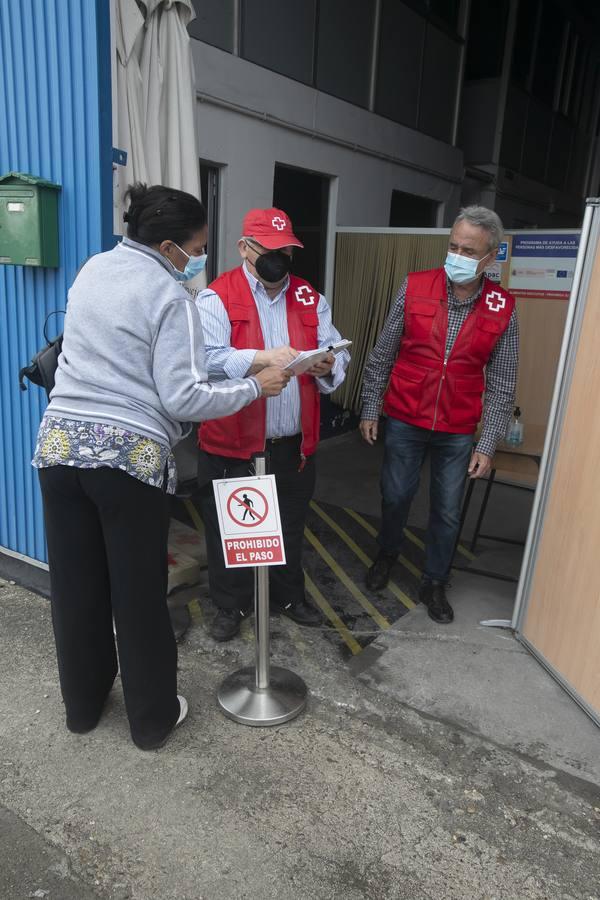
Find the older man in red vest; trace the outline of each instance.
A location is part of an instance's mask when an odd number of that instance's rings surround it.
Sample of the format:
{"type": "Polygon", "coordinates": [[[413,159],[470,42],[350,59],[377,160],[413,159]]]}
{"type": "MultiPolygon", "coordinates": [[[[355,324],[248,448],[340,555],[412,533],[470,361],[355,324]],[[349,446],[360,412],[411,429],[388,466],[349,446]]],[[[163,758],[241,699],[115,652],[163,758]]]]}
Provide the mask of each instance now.
{"type": "MultiPolygon", "coordinates": [[[[199,429],[199,465],[200,507],[206,530],[211,596],[218,610],[210,631],[216,641],[230,640],[239,630],[241,616],[252,608],[253,580],[251,569],[225,569],[212,486],[213,478],[242,477],[252,472],[252,455],[268,450],[269,470],[276,478],[287,563],[270,569],[270,592],[272,607],[303,625],[317,625],[322,620],[316,609],[306,602],[301,558],[305,519],[315,482],[314,454],[319,441],[320,393],[331,393],[342,381],[350,358],[346,350],[336,356],[330,354],[302,375],[292,378],[275,404],[268,398],[259,398],[241,414],[203,423],[199,429]]],[[[286,366],[300,351],[329,347],[341,338],[331,321],[331,311],[324,297],[305,280],[291,274],[293,248],[302,248],[286,212],[275,208],[251,210],[245,217],[238,246],[243,264],[219,277],[195,299],[203,325],[209,378],[231,378],[233,372],[251,375],[270,365],[286,366]]]]}
{"type": "Polygon", "coordinates": [[[424,459],[429,454],[431,470],[430,508],[424,574],[418,595],[432,619],[443,624],[453,621],[453,611],[446,597],[446,585],[452,562],[459,527],[461,502],[466,475],[476,479],[488,475],[498,441],[504,436],[514,405],[518,357],[518,328],[514,298],[498,284],[486,277],[483,270],[495,260],[504,229],[496,213],[484,207],[472,206],[461,211],[452,228],[445,267],[409,274],[401,287],[380,336],[367,361],[363,380],[361,434],[370,445],[377,439],[379,416],[382,406],[386,419],[384,460],[381,477],[382,523],[378,538],[380,553],[367,574],[367,586],[373,590],[384,589],[398,555],[412,500],[416,492],[424,459]],[[481,435],[474,449],[473,439],[483,412],[481,435]]]}

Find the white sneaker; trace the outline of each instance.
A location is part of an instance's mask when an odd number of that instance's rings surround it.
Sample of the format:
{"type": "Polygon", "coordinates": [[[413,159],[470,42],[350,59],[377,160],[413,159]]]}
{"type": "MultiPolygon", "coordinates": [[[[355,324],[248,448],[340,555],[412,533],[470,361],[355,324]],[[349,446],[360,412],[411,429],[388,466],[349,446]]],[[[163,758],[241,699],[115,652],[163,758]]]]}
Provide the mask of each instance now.
{"type": "Polygon", "coordinates": [[[188,713],[188,704],[186,698],[181,695],[178,695],[178,698],[180,706],[180,713],[177,722],[175,723],[175,727],[179,726],[186,718],[188,713]]]}

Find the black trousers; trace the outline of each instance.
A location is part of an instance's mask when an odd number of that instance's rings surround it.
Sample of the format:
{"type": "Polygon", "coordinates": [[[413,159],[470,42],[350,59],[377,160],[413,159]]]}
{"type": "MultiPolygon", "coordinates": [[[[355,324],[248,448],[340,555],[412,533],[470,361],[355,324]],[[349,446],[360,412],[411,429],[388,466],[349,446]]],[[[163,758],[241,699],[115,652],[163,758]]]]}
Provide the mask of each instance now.
{"type": "MultiPolygon", "coordinates": [[[[314,493],[315,479],[315,467],[314,456],[308,458],[303,469],[299,471],[301,463],[300,450],[301,436],[267,443],[267,472],[275,474],[287,565],[269,567],[270,600],[273,604],[284,606],[304,598],[304,576],[302,566],[302,552],[304,529],[309,503],[314,493]]],[[[225,567],[212,482],[213,479],[242,477],[254,473],[252,461],[209,454],[201,450],[198,467],[198,481],[200,489],[200,511],[204,522],[209,566],[209,587],[212,600],[219,608],[248,610],[252,608],[254,592],[253,568],[229,569],[225,567]]]]}
{"type": "Polygon", "coordinates": [[[168,511],[166,494],[119,470],[110,468],[88,469],[58,466],[39,470],[43,499],[49,557],[52,615],[61,687],[69,729],[82,732],[96,725],[118,669],[113,627],[115,620],[122,685],[132,738],[140,746],[155,744],[166,737],[180,715],[177,697],[177,650],[166,602],[168,570],[168,511]]]}

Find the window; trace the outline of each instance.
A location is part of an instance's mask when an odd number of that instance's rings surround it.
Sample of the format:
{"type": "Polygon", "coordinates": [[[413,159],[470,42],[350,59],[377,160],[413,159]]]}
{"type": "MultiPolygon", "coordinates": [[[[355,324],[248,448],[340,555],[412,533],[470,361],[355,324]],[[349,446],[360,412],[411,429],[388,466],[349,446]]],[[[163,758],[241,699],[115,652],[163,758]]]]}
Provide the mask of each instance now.
{"type": "Polygon", "coordinates": [[[426,198],[394,190],[392,193],[389,224],[390,227],[436,227],[438,202],[426,198]]]}
{"type": "Polygon", "coordinates": [[[466,80],[474,80],[486,78],[495,78],[501,76],[508,14],[508,0],[498,0],[492,5],[485,3],[472,3],[468,29],[465,76],[466,80]]]}
{"type": "Polygon", "coordinates": [[[519,3],[513,51],[511,71],[512,78],[521,86],[527,87],[531,68],[538,13],[539,0],[527,0],[519,3]]]}
{"type": "MultiPolygon", "coordinates": [[[[457,27],[460,4],[459,0],[429,0],[429,10],[430,14],[436,17],[456,33],[457,27]]],[[[497,12],[499,4],[496,1],[494,8],[497,12]]]]}
{"type": "Polygon", "coordinates": [[[375,112],[392,119],[397,122],[416,128],[426,23],[426,20],[396,0],[383,0],[381,14],[381,22],[375,106],[375,112]]]}
{"type": "Polygon", "coordinates": [[[452,138],[452,130],[456,100],[459,65],[460,43],[430,24],[427,25],[418,122],[419,129],[426,133],[443,141],[450,142],[452,138]]]}
{"type": "Polygon", "coordinates": [[[560,72],[559,62],[561,58],[565,36],[566,22],[564,15],[552,4],[547,1],[542,7],[538,38],[535,54],[535,58],[531,91],[533,95],[549,105],[553,105],[557,76],[560,72]]]}
{"type": "Polygon", "coordinates": [[[368,106],[375,6],[375,0],[320,0],[318,27],[316,85],[318,89],[362,107],[368,106]]]}
{"type": "Polygon", "coordinates": [[[530,97],[523,149],[522,167],[521,172],[528,177],[539,182],[544,182],[546,174],[546,159],[548,151],[549,136],[551,132],[553,115],[551,109],[546,105],[530,97]]]}
{"type": "Polygon", "coordinates": [[[242,24],[241,55],[247,60],[304,83],[313,84],[313,69],[316,11],[316,0],[242,0],[242,24]]]}
{"type": "Polygon", "coordinates": [[[190,23],[188,31],[191,37],[220,48],[229,52],[233,52],[234,18],[234,0],[193,0],[193,4],[196,14],[196,19],[190,23]]]}

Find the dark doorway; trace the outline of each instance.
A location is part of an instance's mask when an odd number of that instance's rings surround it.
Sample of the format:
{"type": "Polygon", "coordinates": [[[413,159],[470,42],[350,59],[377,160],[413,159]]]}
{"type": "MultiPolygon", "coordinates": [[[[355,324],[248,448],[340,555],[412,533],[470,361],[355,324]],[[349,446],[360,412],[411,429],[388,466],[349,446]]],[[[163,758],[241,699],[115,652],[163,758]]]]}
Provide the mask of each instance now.
{"type": "Polygon", "coordinates": [[[429,199],[395,190],[392,192],[389,227],[435,227],[437,223],[437,213],[438,203],[429,199]]]}
{"type": "Polygon", "coordinates": [[[285,211],[292,220],[295,234],[304,245],[304,250],[295,250],[293,271],[297,275],[306,279],[320,291],[324,291],[325,279],[327,228],[329,192],[329,178],[319,173],[276,164],[274,175],[273,200],[274,206],[285,211]]]}
{"type": "Polygon", "coordinates": [[[208,226],[206,271],[207,283],[211,282],[218,275],[218,244],[219,222],[219,181],[220,171],[219,167],[200,159],[200,174],[201,200],[206,209],[208,226]]]}

